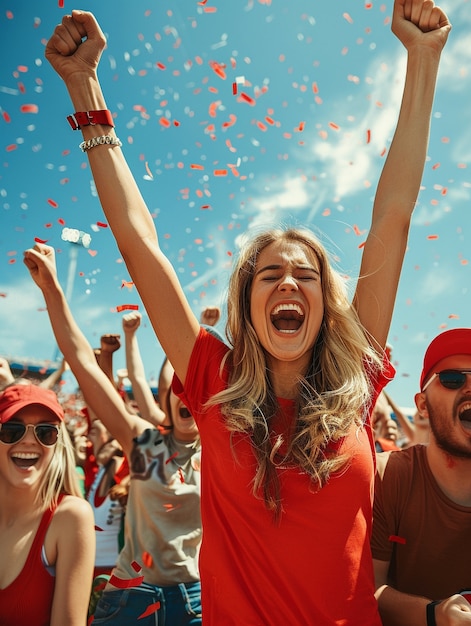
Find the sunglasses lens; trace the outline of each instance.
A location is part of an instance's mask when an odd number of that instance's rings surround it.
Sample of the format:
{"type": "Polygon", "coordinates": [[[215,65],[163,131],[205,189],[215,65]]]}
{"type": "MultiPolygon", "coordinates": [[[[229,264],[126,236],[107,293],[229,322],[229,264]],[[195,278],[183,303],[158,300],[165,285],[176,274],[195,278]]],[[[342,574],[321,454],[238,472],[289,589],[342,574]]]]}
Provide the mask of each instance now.
{"type": "Polygon", "coordinates": [[[54,445],[57,441],[58,437],[58,430],[55,426],[47,424],[40,424],[35,427],[35,433],[38,439],[42,444],[46,446],[50,446],[54,445]]]}
{"type": "Polygon", "coordinates": [[[19,441],[23,436],[25,432],[26,426],[20,423],[11,423],[7,422],[1,426],[0,433],[0,441],[6,444],[13,444],[19,441]]]}
{"type": "Polygon", "coordinates": [[[466,380],[466,373],[458,371],[452,370],[446,370],[439,373],[439,379],[442,386],[448,389],[457,389],[461,388],[464,384],[466,380]]]}

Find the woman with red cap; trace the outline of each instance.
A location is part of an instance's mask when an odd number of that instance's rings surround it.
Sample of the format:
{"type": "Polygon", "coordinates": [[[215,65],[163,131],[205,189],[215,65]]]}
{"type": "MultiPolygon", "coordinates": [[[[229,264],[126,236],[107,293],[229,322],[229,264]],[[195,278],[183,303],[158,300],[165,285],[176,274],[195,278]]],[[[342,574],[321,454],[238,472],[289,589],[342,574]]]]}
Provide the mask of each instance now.
{"type": "Polygon", "coordinates": [[[16,381],[3,391],[0,397],[0,492],[2,496],[0,510],[0,625],[5,626],[82,626],[86,623],[88,603],[91,587],[95,550],[93,512],[81,495],[75,468],[73,448],[64,423],[64,412],[54,392],[32,384],[16,381]]]}

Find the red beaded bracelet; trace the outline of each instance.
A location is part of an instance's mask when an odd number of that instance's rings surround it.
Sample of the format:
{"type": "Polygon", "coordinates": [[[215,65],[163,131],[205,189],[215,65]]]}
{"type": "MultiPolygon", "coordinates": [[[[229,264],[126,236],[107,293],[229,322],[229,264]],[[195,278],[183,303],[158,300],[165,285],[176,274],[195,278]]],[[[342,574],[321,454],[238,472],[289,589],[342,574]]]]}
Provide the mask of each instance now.
{"type": "Polygon", "coordinates": [[[114,127],[113,117],[109,110],[93,110],[95,111],[76,112],[72,115],[67,116],[67,120],[74,131],[77,130],[84,126],[91,125],[95,125],[99,124],[114,127]]]}

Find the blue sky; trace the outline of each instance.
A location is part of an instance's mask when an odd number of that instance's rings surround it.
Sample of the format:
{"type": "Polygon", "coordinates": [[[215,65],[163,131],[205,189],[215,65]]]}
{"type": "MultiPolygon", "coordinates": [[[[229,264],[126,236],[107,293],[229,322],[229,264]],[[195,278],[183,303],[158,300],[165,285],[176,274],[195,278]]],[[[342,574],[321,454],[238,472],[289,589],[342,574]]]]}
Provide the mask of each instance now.
{"type": "MultiPolygon", "coordinates": [[[[17,358],[54,359],[56,351],[42,297],[22,262],[22,253],[38,237],[56,248],[60,280],[68,291],[73,312],[93,346],[98,346],[101,333],[121,333],[120,305],[137,304],[145,317],[138,335],[148,377],[156,377],[163,357],[135,288],[125,285],[130,279],[101,211],[85,156],[77,147],[82,138],[71,130],[65,119],[72,111],[64,86],[43,58],[45,43],[63,14],[77,8],[94,11],[109,41],[101,62],[100,77],[110,109],[116,114],[116,129],[132,169],[155,220],[163,247],[172,261],[197,315],[205,305],[224,305],[225,290],[238,240],[246,231],[274,224],[307,225],[319,233],[339,268],[354,283],[371,214],[374,191],[397,118],[405,69],[405,50],[390,31],[391,2],[242,0],[132,2],[103,0],[60,6],[59,1],[0,0],[1,59],[0,84],[0,215],[0,355],[17,358]],[[71,263],[71,245],[60,240],[63,227],[80,229],[92,235],[90,249],[77,249],[77,266],[71,263]]],[[[397,374],[388,391],[402,406],[412,406],[425,347],[440,330],[469,325],[471,262],[471,48],[469,44],[471,1],[443,2],[454,27],[443,55],[434,107],[429,150],[418,206],[415,212],[390,337],[397,374]]],[[[115,358],[116,368],[125,366],[122,348],[115,358]]]]}

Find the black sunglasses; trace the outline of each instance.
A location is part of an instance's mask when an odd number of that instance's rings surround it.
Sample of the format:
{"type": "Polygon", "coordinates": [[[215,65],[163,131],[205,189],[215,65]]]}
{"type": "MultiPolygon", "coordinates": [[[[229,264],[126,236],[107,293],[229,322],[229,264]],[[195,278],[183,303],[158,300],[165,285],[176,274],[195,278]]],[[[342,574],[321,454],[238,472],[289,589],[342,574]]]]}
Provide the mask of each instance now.
{"type": "Polygon", "coordinates": [[[444,370],[440,372],[435,372],[433,375],[422,388],[424,392],[427,388],[436,377],[438,377],[440,384],[445,388],[451,390],[457,390],[464,386],[466,382],[466,377],[468,374],[471,375],[471,370],[456,370],[451,369],[447,370],[444,370]]]}
{"type": "Polygon", "coordinates": [[[46,423],[42,423],[35,425],[30,424],[26,425],[20,422],[10,422],[10,421],[1,425],[0,430],[0,442],[10,445],[20,442],[25,436],[28,429],[32,428],[37,441],[44,446],[51,446],[55,445],[58,439],[59,431],[59,427],[55,425],[46,423]]]}

